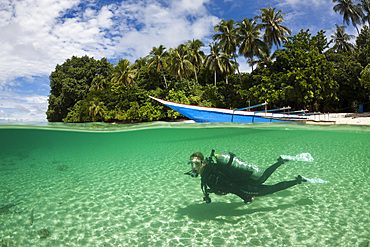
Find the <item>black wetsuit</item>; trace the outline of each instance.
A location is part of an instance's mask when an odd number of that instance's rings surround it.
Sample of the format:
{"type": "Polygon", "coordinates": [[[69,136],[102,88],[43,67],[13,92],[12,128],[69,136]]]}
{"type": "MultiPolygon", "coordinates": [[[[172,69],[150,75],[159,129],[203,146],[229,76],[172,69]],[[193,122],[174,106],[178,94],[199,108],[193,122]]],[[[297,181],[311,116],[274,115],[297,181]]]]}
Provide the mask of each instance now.
{"type": "Polygon", "coordinates": [[[222,164],[216,163],[211,163],[206,165],[204,170],[202,174],[202,188],[205,195],[205,199],[209,204],[210,200],[207,193],[213,193],[220,194],[231,193],[236,195],[243,199],[245,203],[251,202],[252,197],[262,196],[274,193],[291,187],[300,183],[300,180],[286,181],[278,183],[274,185],[262,185],[278,167],[284,163],[282,161],[278,161],[278,162],[266,169],[263,174],[258,180],[254,180],[247,176],[244,181],[236,181],[231,178],[228,171],[227,172],[228,167],[222,164]]]}

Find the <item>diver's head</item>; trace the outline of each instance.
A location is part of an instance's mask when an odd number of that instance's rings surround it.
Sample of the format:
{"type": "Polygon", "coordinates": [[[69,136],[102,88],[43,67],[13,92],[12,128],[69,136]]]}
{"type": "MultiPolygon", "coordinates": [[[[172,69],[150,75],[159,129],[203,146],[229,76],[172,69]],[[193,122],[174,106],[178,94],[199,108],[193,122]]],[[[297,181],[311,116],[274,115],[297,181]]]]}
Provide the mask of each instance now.
{"type": "Polygon", "coordinates": [[[190,160],[195,159],[193,158],[197,158],[201,160],[204,160],[204,155],[200,152],[196,152],[194,153],[190,156],[190,160]]]}
{"type": "Polygon", "coordinates": [[[203,154],[199,152],[195,152],[197,153],[193,153],[190,157],[190,161],[188,162],[190,165],[192,170],[191,174],[194,178],[195,177],[199,174],[202,174],[205,165],[204,158],[203,154]]]}

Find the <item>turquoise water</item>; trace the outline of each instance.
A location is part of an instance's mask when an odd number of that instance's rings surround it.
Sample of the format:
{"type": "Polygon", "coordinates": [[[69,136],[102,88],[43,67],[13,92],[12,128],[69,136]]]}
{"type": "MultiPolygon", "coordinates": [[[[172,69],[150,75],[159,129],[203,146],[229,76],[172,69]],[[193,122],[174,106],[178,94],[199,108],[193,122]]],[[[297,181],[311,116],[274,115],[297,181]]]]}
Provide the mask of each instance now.
{"type": "Polygon", "coordinates": [[[92,124],[88,125],[0,126],[0,241],[10,241],[12,246],[240,246],[244,245],[255,246],[370,246],[369,200],[370,128],[358,126],[314,126],[290,124],[206,124],[154,123],[119,126],[92,124]],[[221,152],[233,152],[239,157],[257,165],[264,169],[275,162],[279,155],[295,155],[301,153],[310,153],[315,162],[289,162],[280,167],[265,183],[270,184],[293,179],[299,174],[309,178],[320,178],[329,182],[325,184],[305,183],[274,194],[257,198],[251,205],[244,205],[241,199],[233,195],[220,196],[212,195],[212,204],[203,203],[199,178],[182,175],[190,169],[187,164],[190,154],[198,150],[209,156],[212,149],[221,152]],[[47,229],[51,234],[45,238],[40,238],[41,229],[47,229]],[[17,204],[10,207],[3,206],[17,204]]]}

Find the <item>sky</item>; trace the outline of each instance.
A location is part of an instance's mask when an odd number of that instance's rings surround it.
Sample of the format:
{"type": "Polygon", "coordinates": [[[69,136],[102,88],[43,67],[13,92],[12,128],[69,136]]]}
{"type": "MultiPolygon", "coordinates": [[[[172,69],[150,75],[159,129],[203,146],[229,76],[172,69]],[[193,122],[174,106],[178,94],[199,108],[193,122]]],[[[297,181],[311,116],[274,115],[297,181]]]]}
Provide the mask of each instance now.
{"type": "MultiPolygon", "coordinates": [[[[45,122],[49,91],[49,76],[55,69],[56,65],[64,63],[70,57],[87,55],[96,59],[106,58],[113,64],[121,59],[127,59],[133,62],[138,58],[147,56],[154,46],[164,45],[167,49],[176,47],[180,44],[193,39],[201,39],[206,45],[205,50],[212,41],[213,27],[223,19],[233,19],[237,21],[245,17],[252,18],[261,13],[260,8],[272,7],[286,13],[284,25],[292,31],[293,35],[306,28],[314,35],[321,30],[325,30],[329,40],[336,23],[343,26],[342,17],[333,11],[333,0],[184,0],[22,0],[0,0],[0,122],[45,122]]],[[[246,72],[251,70],[244,58],[239,58],[240,70],[246,72]]],[[[346,31],[350,34],[357,34],[353,27],[348,27],[346,31]]]]}

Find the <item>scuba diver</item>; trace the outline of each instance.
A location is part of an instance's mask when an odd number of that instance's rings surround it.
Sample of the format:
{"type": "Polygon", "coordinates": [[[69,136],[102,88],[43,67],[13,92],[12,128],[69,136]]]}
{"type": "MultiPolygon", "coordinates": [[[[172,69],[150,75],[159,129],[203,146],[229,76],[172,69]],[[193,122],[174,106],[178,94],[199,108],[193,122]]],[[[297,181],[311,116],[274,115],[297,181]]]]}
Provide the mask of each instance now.
{"type": "Polygon", "coordinates": [[[298,175],[295,180],[281,182],[274,185],[265,185],[263,184],[278,167],[288,161],[280,157],[278,158],[277,163],[273,164],[262,173],[261,169],[257,166],[237,158],[234,153],[225,154],[227,153],[215,154],[213,149],[210,157],[205,159],[202,153],[198,152],[194,153],[190,156],[190,162],[188,162],[191,166],[192,170],[184,174],[186,174],[196,178],[200,173],[201,177],[201,187],[204,194],[203,200],[208,203],[212,202],[209,196],[209,193],[214,193],[217,195],[225,195],[229,193],[234,194],[241,198],[247,204],[252,202],[253,198],[270,194],[292,187],[303,182],[308,182],[302,176],[298,175]]]}

